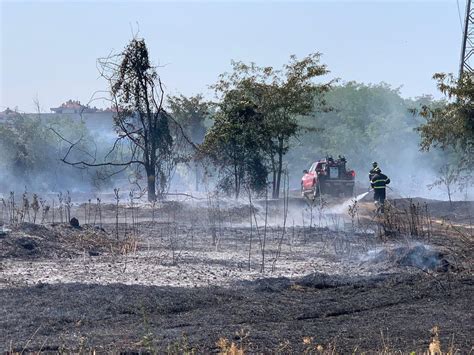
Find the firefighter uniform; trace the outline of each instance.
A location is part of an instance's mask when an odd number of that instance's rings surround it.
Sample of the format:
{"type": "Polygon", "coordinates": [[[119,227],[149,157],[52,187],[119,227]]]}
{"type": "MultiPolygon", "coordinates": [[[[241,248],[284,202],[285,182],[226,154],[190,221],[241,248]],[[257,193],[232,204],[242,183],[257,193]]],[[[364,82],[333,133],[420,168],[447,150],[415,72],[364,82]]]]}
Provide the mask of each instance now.
{"type": "Polygon", "coordinates": [[[381,170],[379,168],[375,168],[375,175],[372,176],[371,182],[371,186],[374,190],[374,200],[380,202],[382,205],[382,213],[383,211],[383,204],[386,198],[386,187],[390,182],[390,180],[386,175],[382,174],[381,170]]]}
{"type": "Polygon", "coordinates": [[[373,167],[369,172],[369,181],[371,181],[373,177],[380,168],[378,167],[378,163],[376,162],[374,162],[372,163],[373,167]]]}

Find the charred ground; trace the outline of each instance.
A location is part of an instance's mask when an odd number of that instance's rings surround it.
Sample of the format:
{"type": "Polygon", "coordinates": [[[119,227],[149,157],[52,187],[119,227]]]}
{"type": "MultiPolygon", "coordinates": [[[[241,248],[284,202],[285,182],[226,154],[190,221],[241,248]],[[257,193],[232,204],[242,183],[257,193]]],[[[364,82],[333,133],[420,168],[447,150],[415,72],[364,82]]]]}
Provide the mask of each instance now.
{"type": "MultiPolygon", "coordinates": [[[[471,305],[474,282],[472,276],[472,226],[470,220],[473,203],[408,200],[392,201],[392,215],[388,221],[374,216],[368,201],[352,205],[357,213],[340,215],[331,212],[332,206],[308,206],[298,200],[290,201],[286,221],[282,218],[283,206],[276,202],[247,205],[215,200],[191,203],[170,202],[154,206],[120,206],[119,223],[115,223],[115,205],[104,205],[100,224],[92,222],[76,229],[64,223],[17,223],[0,236],[1,274],[0,298],[1,302],[0,341],[3,351],[82,350],[186,352],[193,349],[204,353],[221,351],[232,342],[249,352],[301,352],[322,345],[324,349],[344,353],[351,351],[425,351],[430,343],[430,330],[435,326],[441,327],[440,338],[444,351],[450,346],[463,352],[471,351],[474,326],[472,320],[471,305]]],[[[74,207],[71,214],[87,218],[87,204],[74,207]]]]}

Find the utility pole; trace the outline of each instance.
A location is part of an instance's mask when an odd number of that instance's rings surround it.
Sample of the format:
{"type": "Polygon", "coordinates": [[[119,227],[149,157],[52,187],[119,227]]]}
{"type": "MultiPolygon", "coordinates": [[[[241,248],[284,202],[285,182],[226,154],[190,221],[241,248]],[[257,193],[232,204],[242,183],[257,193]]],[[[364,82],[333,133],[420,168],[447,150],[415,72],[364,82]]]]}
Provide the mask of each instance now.
{"type": "Polygon", "coordinates": [[[464,73],[474,73],[474,6],[471,7],[473,0],[466,0],[466,6],[465,21],[463,35],[461,57],[459,77],[460,79],[464,73]]]}

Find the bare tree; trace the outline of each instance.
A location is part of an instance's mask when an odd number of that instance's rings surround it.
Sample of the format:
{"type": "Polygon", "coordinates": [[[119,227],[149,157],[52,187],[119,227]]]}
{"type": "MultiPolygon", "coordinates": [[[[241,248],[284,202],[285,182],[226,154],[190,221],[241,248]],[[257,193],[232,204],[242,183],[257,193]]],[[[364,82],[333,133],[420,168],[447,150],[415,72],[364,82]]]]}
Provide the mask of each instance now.
{"type": "Polygon", "coordinates": [[[98,68],[101,76],[108,81],[110,98],[114,115],[114,124],[118,136],[110,150],[104,157],[102,162],[98,162],[96,155],[88,154],[89,160],[73,161],[71,153],[78,148],[82,138],[74,142],[68,141],[70,145],[62,160],[67,164],[82,168],[104,166],[116,168],[109,176],[123,171],[129,167],[135,169],[137,176],[141,177],[141,171],[145,172],[146,176],[148,196],[148,201],[155,201],[157,197],[157,188],[159,197],[166,190],[176,162],[173,133],[184,134],[180,125],[163,109],[164,89],[155,67],[151,64],[147,47],[143,39],[133,38],[123,51],[117,54],[98,59],[98,68]]]}
{"type": "Polygon", "coordinates": [[[430,189],[436,186],[444,185],[447,193],[450,204],[452,207],[452,194],[456,187],[457,180],[459,176],[457,169],[449,164],[444,164],[439,170],[440,175],[437,181],[427,187],[431,188],[430,189]]]}

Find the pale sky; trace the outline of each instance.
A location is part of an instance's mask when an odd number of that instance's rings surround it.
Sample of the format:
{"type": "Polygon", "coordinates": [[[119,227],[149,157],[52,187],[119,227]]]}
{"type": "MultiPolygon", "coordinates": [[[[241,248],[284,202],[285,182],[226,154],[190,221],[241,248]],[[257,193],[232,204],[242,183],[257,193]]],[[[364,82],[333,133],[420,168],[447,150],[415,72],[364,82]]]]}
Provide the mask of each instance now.
{"type": "Polygon", "coordinates": [[[322,60],[331,72],[326,78],[371,83],[387,82],[394,87],[400,87],[403,97],[414,97],[429,93],[439,98],[432,76],[435,72],[458,72],[462,33],[460,19],[464,13],[466,0],[400,1],[259,1],[198,1],[184,2],[146,1],[142,2],[122,1],[37,1],[33,2],[0,0],[1,57],[0,70],[0,111],[17,106],[20,111],[31,112],[35,110],[33,100],[37,97],[44,112],[71,98],[86,103],[95,91],[107,89],[106,82],[98,76],[95,59],[124,48],[137,29],[146,42],[154,64],[165,65],[159,71],[168,93],[190,95],[202,93],[210,97],[209,85],[215,82],[219,74],[229,70],[231,59],[279,67],[286,62],[292,53],[300,58],[312,52],[322,52],[322,60]]]}

